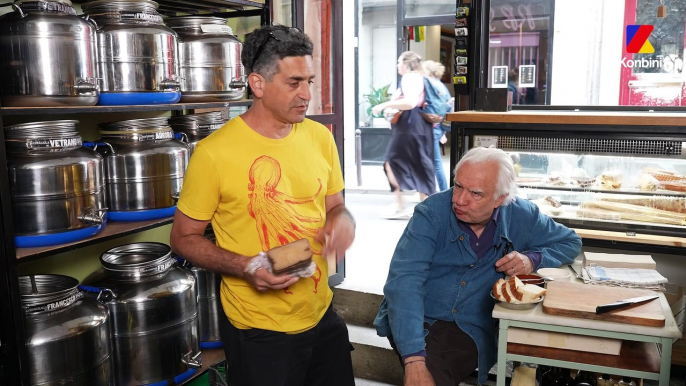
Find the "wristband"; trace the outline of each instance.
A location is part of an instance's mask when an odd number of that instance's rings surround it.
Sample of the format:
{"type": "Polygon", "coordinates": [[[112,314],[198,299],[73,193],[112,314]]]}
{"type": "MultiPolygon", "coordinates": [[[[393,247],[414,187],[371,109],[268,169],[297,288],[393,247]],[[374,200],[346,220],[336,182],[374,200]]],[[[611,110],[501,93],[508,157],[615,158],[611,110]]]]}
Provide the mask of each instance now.
{"type": "Polygon", "coordinates": [[[416,360],[412,360],[404,363],[404,366],[408,366],[406,365],[417,362],[426,362],[426,360],[424,359],[414,359],[416,360]]]}

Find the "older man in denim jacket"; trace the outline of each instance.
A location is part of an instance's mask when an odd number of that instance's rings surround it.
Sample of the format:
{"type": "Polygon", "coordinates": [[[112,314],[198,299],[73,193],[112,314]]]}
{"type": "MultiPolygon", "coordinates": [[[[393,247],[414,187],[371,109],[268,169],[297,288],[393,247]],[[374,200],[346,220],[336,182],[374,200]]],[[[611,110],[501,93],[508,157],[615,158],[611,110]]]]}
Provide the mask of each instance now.
{"type": "Polygon", "coordinates": [[[405,385],[457,385],[478,367],[480,384],[486,381],[488,372],[496,360],[495,322],[491,315],[494,303],[489,294],[494,283],[505,275],[527,274],[539,268],[570,264],[581,251],[581,239],[572,231],[542,214],[536,205],[516,197],[515,173],[510,157],[502,150],[490,148],[473,148],[457,164],[454,188],[434,195],[418,205],[395,250],[384,290],[385,297],[374,323],[380,336],[387,337],[405,365],[405,385]]]}

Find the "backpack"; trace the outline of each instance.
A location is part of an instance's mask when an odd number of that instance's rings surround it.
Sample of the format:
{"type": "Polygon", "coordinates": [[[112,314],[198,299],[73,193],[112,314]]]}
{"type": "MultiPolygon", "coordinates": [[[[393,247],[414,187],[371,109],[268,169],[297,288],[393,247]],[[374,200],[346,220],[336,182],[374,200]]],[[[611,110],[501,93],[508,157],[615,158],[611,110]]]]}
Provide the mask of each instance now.
{"type": "Polygon", "coordinates": [[[422,116],[427,122],[434,123],[439,123],[444,120],[444,116],[453,108],[448,103],[451,97],[451,96],[446,86],[438,80],[429,79],[428,77],[424,77],[425,103],[421,110],[422,116]]]}

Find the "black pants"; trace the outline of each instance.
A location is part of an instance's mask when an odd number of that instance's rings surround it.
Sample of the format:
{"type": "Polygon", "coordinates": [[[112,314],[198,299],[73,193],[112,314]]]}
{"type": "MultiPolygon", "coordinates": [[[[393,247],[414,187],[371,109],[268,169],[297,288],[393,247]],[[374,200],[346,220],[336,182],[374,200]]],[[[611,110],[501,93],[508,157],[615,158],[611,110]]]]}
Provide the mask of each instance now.
{"type": "Polygon", "coordinates": [[[287,334],[268,330],[254,329],[241,330],[233,326],[224,315],[220,315],[220,330],[227,360],[227,376],[230,386],[355,386],[351,357],[352,346],[349,341],[347,328],[344,321],[330,306],[321,320],[313,329],[297,334],[287,334]]]}
{"type": "MultiPolygon", "coordinates": [[[[437,321],[431,326],[425,322],[424,327],[429,331],[425,339],[427,356],[426,365],[434,380],[436,386],[457,386],[473,372],[478,367],[478,351],[475,343],[472,338],[460,329],[455,322],[437,321]]],[[[402,365],[402,360],[392,337],[388,338],[394,350],[399,357],[402,365]]]]}

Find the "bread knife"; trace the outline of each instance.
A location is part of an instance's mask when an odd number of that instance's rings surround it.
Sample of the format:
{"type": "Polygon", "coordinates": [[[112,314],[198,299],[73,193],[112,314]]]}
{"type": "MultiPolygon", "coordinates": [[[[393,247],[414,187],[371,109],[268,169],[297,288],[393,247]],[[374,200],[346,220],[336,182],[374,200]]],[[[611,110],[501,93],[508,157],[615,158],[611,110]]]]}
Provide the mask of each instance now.
{"type": "Polygon", "coordinates": [[[633,305],[653,300],[659,297],[658,295],[651,295],[647,296],[636,297],[622,300],[616,302],[598,306],[597,305],[595,314],[600,314],[619,309],[627,307],[633,305]]]}

